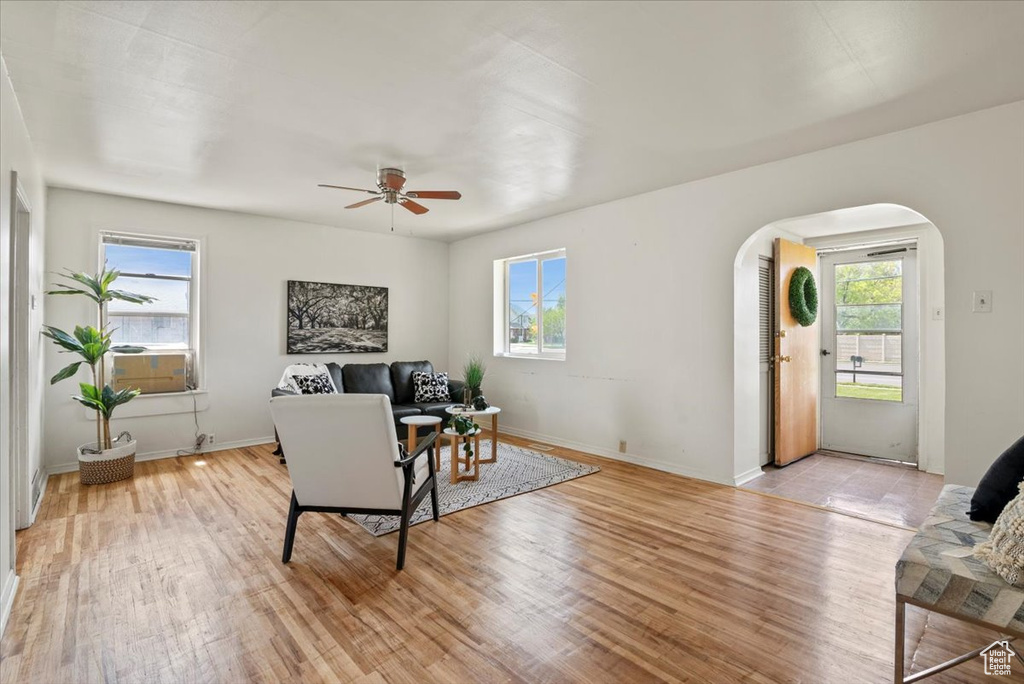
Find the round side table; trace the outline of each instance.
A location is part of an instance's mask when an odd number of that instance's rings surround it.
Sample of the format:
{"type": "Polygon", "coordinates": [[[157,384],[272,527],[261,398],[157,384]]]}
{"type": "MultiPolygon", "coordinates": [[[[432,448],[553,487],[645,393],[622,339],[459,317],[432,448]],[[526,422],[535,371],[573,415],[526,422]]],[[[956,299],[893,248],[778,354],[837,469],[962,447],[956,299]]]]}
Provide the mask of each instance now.
{"type": "MultiPolygon", "coordinates": [[[[400,422],[408,426],[408,438],[407,449],[410,454],[415,450],[418,438],[417,434],[419,426],[430,426],[439,425],[443,422],[440,417],[425,415],[417,415],[400,418],[400,422]]],[[[441,468],[441,456],[439,447],[440,441],[440,434],[435,441],[434,456],[436,469],[441,468]]]]}
{"type": "Polygon", "coordinates": [[[446,428],[443,432],[444,436],[450,439],[451,449],[451,466],[450,483],[455,484],[461,481],[478,481],[480,472],[480,434],[482,430],[478,428],[474,432],[461,435],[453,428],[446,428]],[[460,456],[460,442],[469,440],[473,439],[473,457],[460,456]],[[466,470],[462,473],[460,465],[465,465],[466,470]]]}
{"type": "Polygon", "coordinates": [[[490,458],[484,459],[480,459],[480,463],[493,463],[497,462],[498,429],[498,415],[502,409],[496,406],[491,406],[482,411],[462,409],[453,406],[446,408],[446,412],[454,416],[461,415],[480,417],[491,416],[491,422],[490,434],[491,444],[491,454],[490,458]]]}

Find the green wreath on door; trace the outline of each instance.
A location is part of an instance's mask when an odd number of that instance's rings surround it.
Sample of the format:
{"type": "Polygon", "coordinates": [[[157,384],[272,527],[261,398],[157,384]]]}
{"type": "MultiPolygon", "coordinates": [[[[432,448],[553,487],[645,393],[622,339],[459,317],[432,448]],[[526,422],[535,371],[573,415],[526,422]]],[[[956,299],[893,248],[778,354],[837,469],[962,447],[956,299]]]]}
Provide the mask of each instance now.
{"type": "Polygon", "coordinates": [[[805,267],[798,267],[794,272],[791,278],[789,290],[789,305],[792,316],[801,326],[808,327],[815,322],[818,309],[818,294],[812,271],[805,267]]]}

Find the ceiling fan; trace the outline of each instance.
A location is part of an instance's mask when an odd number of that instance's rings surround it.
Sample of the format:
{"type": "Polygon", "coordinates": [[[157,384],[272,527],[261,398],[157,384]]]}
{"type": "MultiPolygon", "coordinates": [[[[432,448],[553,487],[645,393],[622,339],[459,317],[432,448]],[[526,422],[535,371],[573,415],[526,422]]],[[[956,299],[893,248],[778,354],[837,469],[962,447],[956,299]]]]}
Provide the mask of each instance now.
{"type": "Polygon", "coordinates": [[[378,171],[377,190],[372,190],[326,184],[319,184],[318,187],[350,190],[374,195],[374,197],[346,206],[346,209],[358,208],[382,200],[391,205],[397,204],[418,215],[428,212],[428,208],[415,201],[417,199],[433,199],[456,200],[461,199],[461,193],[457,191],[410,191],[403,190],[406,179],[404,171],[394,168],[383,168],[378,171]]]}

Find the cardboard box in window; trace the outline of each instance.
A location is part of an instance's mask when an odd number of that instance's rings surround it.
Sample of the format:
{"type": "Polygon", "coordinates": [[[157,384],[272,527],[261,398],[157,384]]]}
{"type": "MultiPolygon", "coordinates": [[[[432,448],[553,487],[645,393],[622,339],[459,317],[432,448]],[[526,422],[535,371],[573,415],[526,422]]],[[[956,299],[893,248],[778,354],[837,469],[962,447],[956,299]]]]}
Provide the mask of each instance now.
{"type": "Polygon", "coordinates": [[[143,394],[182,392],[186,390],[186,379],[187,355],[183,353],[162,353],[158,354],[116,354],[113,358],[113,389],[118,390],[133,388],[140,389],[143,394]]]}

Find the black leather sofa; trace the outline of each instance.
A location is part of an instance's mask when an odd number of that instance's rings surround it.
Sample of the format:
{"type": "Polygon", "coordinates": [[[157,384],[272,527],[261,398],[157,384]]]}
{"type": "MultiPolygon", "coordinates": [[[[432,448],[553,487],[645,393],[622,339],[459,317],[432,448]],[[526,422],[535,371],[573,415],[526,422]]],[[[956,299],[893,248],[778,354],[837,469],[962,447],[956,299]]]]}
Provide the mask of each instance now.
{"type": "MultiPolygon", "coordinates": [[[[335,385],[341,393],[383,394],[389,397],[399,438],[404,438],[407,430],[400,422],[403,417],[425,414],[442,418],[442,428],[447,426],[450,416],[445,410],[452,405],[461,403],[464,384],[460,381],[449,380],[449,390],[452,401],[443,403],[416,403],[412,372],[435,372],[430,361],[414,361],[410,362],[394,362],[389,366],[383,363],[371,364],[349,364],[342,366],[333,362],[325,364],[335,385]]],[[[276,388],[271,391],[271,396],[282,396],[294,393],[276,388]]]]}

